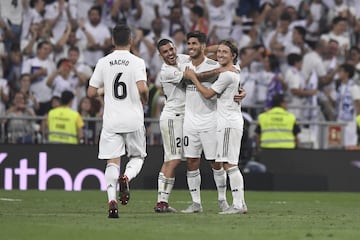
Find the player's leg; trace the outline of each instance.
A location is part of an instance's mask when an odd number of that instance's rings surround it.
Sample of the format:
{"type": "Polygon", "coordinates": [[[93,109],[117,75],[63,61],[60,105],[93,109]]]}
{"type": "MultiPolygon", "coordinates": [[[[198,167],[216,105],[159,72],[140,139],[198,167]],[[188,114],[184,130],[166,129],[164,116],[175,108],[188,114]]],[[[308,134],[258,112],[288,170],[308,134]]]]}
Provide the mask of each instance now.
{"type": "Polygon", "coordinates": [[[99,146],[99,152],[98,159],[107,159],[107,163],[105,171],[105,179],[107,188],[107,192],[109,207],[109,218],[118,218],[118,210],[116,196],[116,191],[120,169],[120,156],[125,153],[125,147],[124,142],[121,136],[103,130],[101,132],[99,146]]]}
{"type": "Polygon", "coordinates": [[[200,168],[199,170],[200,164],[200,158],[202,150],[199,133],[192,131],[190,131],[184,128],[183,140],[184,154],[187,160],[187,181],[192,200],[193,203],[186,209],[181,212],[186,213],[202,212],[201,200],[200,189],[201,181],[200,168]]]}
{"type": "Polygon", "coordinates": [[[170,208],[168,204],[170,195],[175,182],[175,172],[176,168],[180,162],[183,154],[182,140],[183,128],[183,116],[181,116],[169,118],[164,118],[166,117],[160,119],[160,129],[163,141],[164,155],[164,162],[158,176],[158,196],[157,203],[154,209],[157,212],[169,212],[169,210],[177,210],[170,208]]]}
{"type": "Polygon", "coordinates": [[[226,214],[243,213],[247,212],[247,208],[245,203],[244,194],[244,182],[243,177],[239,169],[238,164],[240,152],[242,133],[243,133],[241,129],[226,128],[222,132],[225,134],[222,134],[224,140],[222,146],[219,150],[218,154],[221,156],[216,160],[223,162],[226,172],[229,178],[230,186],[232,194],[233,202],[232,207],[227,210],[223,211],[222,214],[226,214]]]}
{"type": "Polygon", "coordinates": [[[143,127],[136,131],[129,133],[124,134],[125,141],[127,152],[129,159],[128,163],[126,164],[125,171],[119,178],[120,190],[119,194],[119,198],[122,204],[125,205],[127,204],[130,198],[129,186],[129,182],[138,175],[142,168],[144,161],[145,156],[146,158],[146,147],[145,128],[143,127]]]}
{"type": "Polygon", "coordinates": [[[203,147],[206,160],[209,161],[213,171],[213,175],[218,194],[218,199],[219,207],[223,210],[227,209],[229,206],[226,199],[227,178],[226,173],[223,167],[222,162],[214,162],[217,157],[218,140],[216,132],[214,128],[214,131],[209,131],[201,133],[201,139],[203,147]]]}

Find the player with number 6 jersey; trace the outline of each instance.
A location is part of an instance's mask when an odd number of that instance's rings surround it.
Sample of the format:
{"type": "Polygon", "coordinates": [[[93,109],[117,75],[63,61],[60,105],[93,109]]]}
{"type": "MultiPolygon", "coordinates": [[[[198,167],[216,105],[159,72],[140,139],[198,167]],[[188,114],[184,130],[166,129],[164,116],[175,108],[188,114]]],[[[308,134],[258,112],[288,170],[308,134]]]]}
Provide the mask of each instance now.
{"type": "Polygon", "coordinates": [[[114,51],[101,59],[97,63],[94,72],[89,82],[88,97],[96,97],[99,93],[99,89],[103,88],[104,98],[104,102],[103,125],[100,137],[98,158],[107,160],[105,175],[109,205],[108,218],[118,218],[118,206],[116,198],[116,193],[117,185],[119,182],[119,199],[123,205],[127,204],[130,198],[129,187],[129,182],[138,175],[142,167],[144,159],[146,156],[146,145],[144,121],[144,115],[142,103],[146,105],[148,97],[148,92],[146,70],[144,60],[130,53],[131,43],[132,43],[131,30],[127,25],[119,25],[113,28],[113,43],[115,47],[114,51]],[[126,166],[124,174],[119,176],[120,172],[120,156],[125,155],[123,154],[127,153],[129,160],[126,166]]]}

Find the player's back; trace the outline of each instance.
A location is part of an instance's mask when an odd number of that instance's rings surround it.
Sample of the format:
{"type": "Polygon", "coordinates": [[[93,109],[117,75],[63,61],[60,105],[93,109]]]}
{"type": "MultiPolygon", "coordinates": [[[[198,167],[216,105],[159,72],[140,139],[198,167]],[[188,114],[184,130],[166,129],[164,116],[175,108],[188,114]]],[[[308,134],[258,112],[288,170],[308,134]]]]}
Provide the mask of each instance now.
{"type": "Polygon", "coordinates": [[[146,71],[144,61],[127,51],[123,50],[116,50],[100,60],[96,68],[100,68],[104,83],[104,104],[103,127],[115,132],[128,132],[137,130],[144,125],[144,114],[142,105],[136,82],[140,80],[146,80],[146,71]]]}

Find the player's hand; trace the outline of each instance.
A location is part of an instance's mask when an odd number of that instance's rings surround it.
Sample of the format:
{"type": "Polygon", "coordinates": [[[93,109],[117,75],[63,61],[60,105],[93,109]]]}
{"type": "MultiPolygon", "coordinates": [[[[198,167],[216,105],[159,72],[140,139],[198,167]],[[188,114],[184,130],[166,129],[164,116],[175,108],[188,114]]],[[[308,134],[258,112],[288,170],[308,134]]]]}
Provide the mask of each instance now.
{"type": "Polygon", "coordinates": [[[189,79],[194,82],[194,79],[196,79],[196,75],[194,71],[188,67],[186,67],[184,73],[184,78],[189,79]]]}
{"type": "Polygon", "coordinates": [[[246,97],[246,92],[244,88],[240,88],[238,94],[237,93],[234,97],[234,101],[238,103],[240,103],[242,100],[243,99],[246,97]]]}

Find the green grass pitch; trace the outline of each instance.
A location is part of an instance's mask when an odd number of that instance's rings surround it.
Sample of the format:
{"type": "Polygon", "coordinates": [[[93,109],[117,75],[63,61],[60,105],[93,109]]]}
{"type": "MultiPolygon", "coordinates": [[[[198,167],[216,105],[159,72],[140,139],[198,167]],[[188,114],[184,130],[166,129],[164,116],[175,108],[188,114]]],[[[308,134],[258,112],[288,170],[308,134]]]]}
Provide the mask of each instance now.
{"type": "MultiPolygon", "coordinates": [[[[27,191],[8,191],[0,190],[0,240],[7,240],[100,240],[115,239],[138,240],[183,240],[187,239],[196,240],[230,240],[234,239],[241,240],[248,239],[255,240],[272,239],[277,240],[316,239],[360,239],[360,194],[339,192],[335,193],[321,192],[271,192],[251,191],[245,192],[249,213],[244,215],[219,215],[217,202],[216,191],[202,191],[202,197],[204,212],[197,214],[157,214],[153,212],[157,194],[155,190],[132,190],[130,202],[127,206],[119,206],[120,219],[107,219],[107,197],[106,192],[96,191],[67,192],[59,190],[50,190],[42,192],[33,190],[27,191]]],[[[185,190],[174,190],[170,198],[171,205],[177,209],[184,209],[190,202],[190,193],[185,190]]],[[[231,199],[230,192],[227,199],[231,199]]]]}

